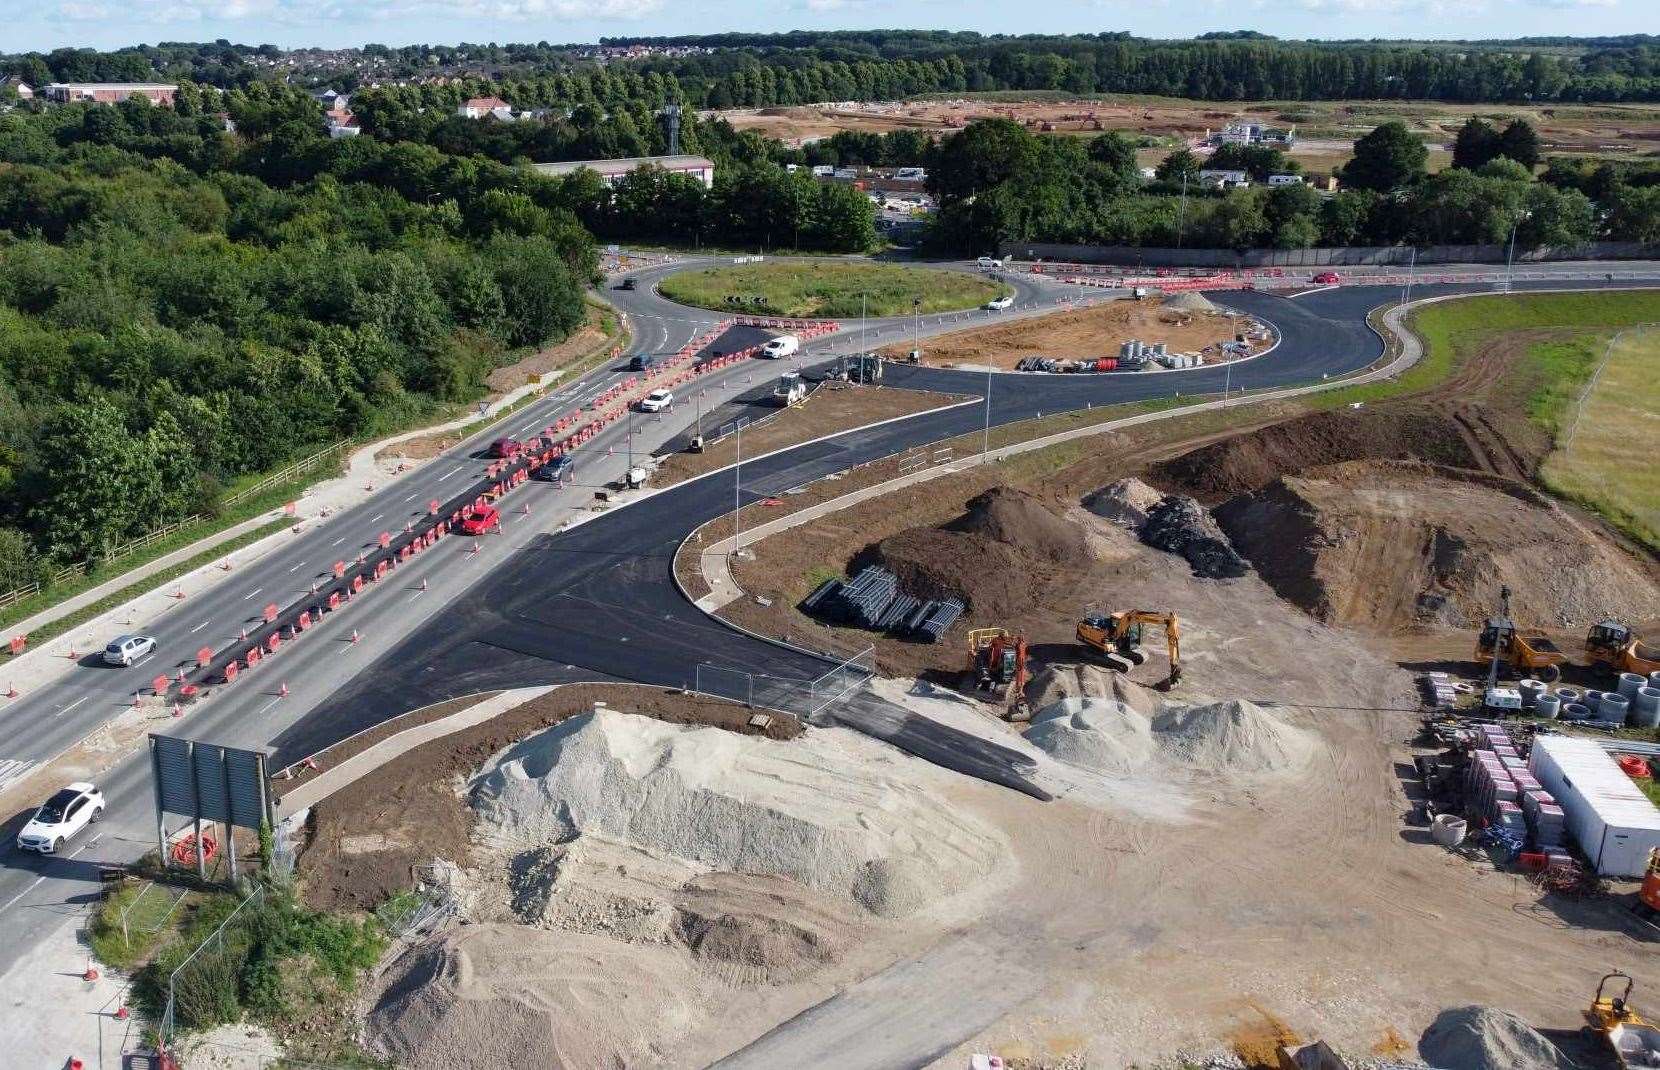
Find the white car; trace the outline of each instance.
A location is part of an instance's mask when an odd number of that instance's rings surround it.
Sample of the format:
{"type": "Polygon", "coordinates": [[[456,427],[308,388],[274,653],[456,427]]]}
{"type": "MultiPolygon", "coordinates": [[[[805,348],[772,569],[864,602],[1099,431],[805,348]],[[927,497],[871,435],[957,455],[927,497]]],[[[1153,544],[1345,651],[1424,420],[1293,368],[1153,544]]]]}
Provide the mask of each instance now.
{"type": "Polygon", "coordinates": [[[989,301],[984,304],[983,309],[990,311],[1001,311],[1010,308],[1014,302],[1013,296],[1003,296],[989,301]]]}
{"type": "Polygon", "coordinates": [[[124,634],[118,636],[108,644],[103,654],[103,661],[108,665],[129,666],[154,652],[157,644],[152,636],[124,634]]]}
{"type": "Polygon", "coordinates": [[[649,413],[661,412],[671,408],[673,401],[673,393],[666,389],[660,389],[651,392],[639,401],[638,405],[639,411],[649,413]]]}
{"type": "Polygon", "coordinates": [[[1003,259],[985,256],[977,257],[976,264],[983,269],[1001,269],[1004,265],[1003,259]]]}
{"type": "Polygon", "coordinates": [[[64,843],[101,818],[105,807],[104,797],[96,786],[87,782],[75,782],[60,790],[44,803],[19,833],[17,842],[20,849],[36,851],[42,854],[53,854],[59,851],[64,843]]]}

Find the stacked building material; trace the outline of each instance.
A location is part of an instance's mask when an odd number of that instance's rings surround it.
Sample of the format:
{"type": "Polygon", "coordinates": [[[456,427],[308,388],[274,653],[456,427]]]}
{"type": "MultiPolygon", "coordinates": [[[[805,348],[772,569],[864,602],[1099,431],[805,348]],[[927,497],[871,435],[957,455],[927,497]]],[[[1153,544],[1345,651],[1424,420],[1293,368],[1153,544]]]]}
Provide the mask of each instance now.
{"type": "Polygon", "coordinates": [[[1455,705],[1456,692],[1449,674],[1443,671],[1432,671],[1422,675],[1421,682],[1427,704],[1432,708],[1447,708],[1455,705]]]}
{"type": "Polygon", "coordinates": [[[884,612],[897,595],[897,577],[889,571],[869,565],[825,598],[824,605],[831,616],[842,621],[873,629],[884,612]]]}
{"type": "Polygon", "coordinates": [[[1516,780],[1517,773],[1527,774],[1527,768],[1504,728],[1493,725],[1481,725],[1478,745],[1472,756],[1466,788],[1466,795],[1477,815],[1487,820],[1490,825],[1519,840],[1526,835],[1527,825],[1520,801],[1522,792],[1516,780]]]}
{"type": "Polygon", "coordinates": [[[961,599],[925,600],[899,591],[897,578],[893,573],[874,565],[863,569],[850,580],[830,579],[820,585],[799,605],[803,611],[837,622],[903,636],[912,636],[928,642],[937,642],[965,611],[965,605],[961,599]]]}
{"type": "Polygon", "coordinates": [[[931,603],[932,610],[915,630],[917,637],[926,639],[930,642],[937,642],[961,615],[965,607],[962,601],[952,598],[931,603]]]}

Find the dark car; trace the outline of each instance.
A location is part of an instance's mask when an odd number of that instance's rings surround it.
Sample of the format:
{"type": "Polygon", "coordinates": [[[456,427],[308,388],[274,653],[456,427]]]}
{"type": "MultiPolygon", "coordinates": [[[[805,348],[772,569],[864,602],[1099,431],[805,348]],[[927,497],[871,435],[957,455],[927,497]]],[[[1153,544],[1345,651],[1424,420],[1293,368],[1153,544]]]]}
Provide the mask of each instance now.
{"type": "Polygon", "coordinates": [[[616,289],[628,291],[636,290],[637,280],[632,277],[622,279],[616,289]]]}
{"type": "Polygon", "coordinates": [[[641,371],[650,368],[655,362],[654,356],[648,354],[637,354],[630,360],[629,369],[635,371],[641,371]]]}
{"type": "Polygon", "coordinates": [[[567,456],[562,456],[552,460],[536,469],[533,473],[533,478],[543,481],[558,482],[570,473],[572,466],[572,460],[567,456]]]}

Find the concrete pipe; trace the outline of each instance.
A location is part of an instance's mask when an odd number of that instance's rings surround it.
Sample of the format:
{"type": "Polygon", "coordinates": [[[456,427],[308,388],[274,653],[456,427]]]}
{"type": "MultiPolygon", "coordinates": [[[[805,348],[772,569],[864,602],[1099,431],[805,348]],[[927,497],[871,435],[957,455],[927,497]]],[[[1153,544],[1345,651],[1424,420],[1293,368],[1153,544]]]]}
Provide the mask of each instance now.
{"type": "Polygon", "coordinates": [[[1630,712],[1630,701],[1625,696],[1615,693],[1604,693],[1600,701],[1599,708],[1599,720],[1606,723],[1624,725],[1630,712]]]}
{"type": "Polygon", "coordinates": [[[1604,692],[1594,689],[1586,689],[1580,701],[1594,713],[1600,708],[1600,703],[1603,696],[1604,692]]]}
{"type": "Polygon", "coordinates": [[[1569,704],[1582,702],[1583,698],[1582,692],[1578,689],[1569,687],[1557,687],[1555,694],[1564,707],[1569,704]]]}
{"type": "Polygon", "coordinates": [[[1539,717],[1553,720],[1557,718],[1561,711],[1561,702],[1559,696],[1550,694],[1541,694],[1537,700],[1535,708],[1539,717]]]}
{"type": "Polygon", "coordinates": [[[1467,821],[1452,814],[1440,814],[1433,820],[1431,833],[1433,839],[1441,845],[1450,849],[1458,846],[1464,839],[1467,832],[1467,821]]]}
{"type": "Polygon", "coordinates": [[[1561,720],[1580,721],[1590,719],[1590,710],[1585,704],[1574,702],[1576,703],[1564,703],[1561,708],[1561,720]]]}
{"type": "Polygon", "coordinates": [[[1634,699],[1639,689],[1645,686],[1648,681],[1642,674],[1622,672],[1619,677],[1617,692],[1629,700],[1634,699]]]}
{"type": "Polygon", "coordinates": [[[1541,693],[1546,689],[1547,685],[1541,681],[1534,679],[1526,679],[1519,682],[1518,687],[1524,709],[1530,709],[1534,708],[1541,693]]]}
{"type": "Polygon", "coordinates": [[[1639,691],[1635,705],[1633,717],[1639,727],[1650,728],[1660,727],[1660,688],[1644,687],[1639,691]]]}
{"type": "Polygon", "coordinates": [[[1649,681],[1648,686],[1655,688],[1660,689],[1660,671],[1649,673],[1649,681]]]}

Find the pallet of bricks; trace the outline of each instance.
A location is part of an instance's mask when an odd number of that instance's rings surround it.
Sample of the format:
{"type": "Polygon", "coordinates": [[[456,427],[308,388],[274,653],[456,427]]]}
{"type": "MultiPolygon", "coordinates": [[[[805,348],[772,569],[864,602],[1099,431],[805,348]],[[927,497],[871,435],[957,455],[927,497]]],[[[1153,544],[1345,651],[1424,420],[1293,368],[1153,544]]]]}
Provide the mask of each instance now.
{"type": "Polygon", "coordinates": [[[1490,839],[1519,857],[1530,843],[1533,848],[1526,859],[1532,868],[1547,869],[1574,864],[1564,845],[1565,817],[1563,810],[1535,778],[1507,730],[1500,725],[1480,725],[1476,747],[1471,756],[1465,787],[1472,817],[1480,819],[1491,832],[1490,839]]]}

